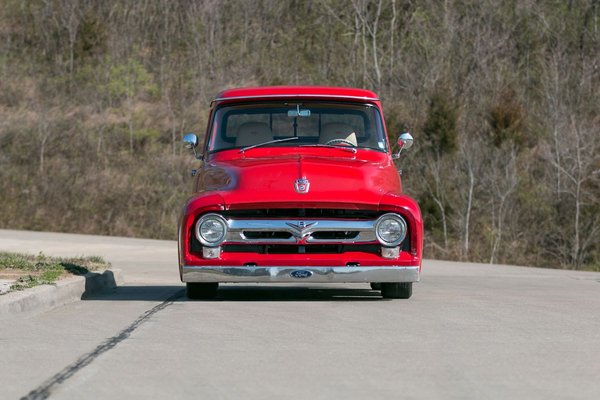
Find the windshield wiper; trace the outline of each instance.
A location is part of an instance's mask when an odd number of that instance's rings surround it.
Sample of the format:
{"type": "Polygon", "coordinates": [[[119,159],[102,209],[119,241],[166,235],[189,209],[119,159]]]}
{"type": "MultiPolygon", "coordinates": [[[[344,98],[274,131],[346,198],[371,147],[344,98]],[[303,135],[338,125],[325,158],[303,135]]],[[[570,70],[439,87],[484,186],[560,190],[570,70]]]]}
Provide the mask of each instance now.
{"type": "Polygon", "coordinates": [[[270,144],[278,143],[287,141],[296,140],[299,138],[297,137],[289,137],[291,138],[286,138],[273,140],[253,145],[241,148],[239,152],[239,153],[243,153],[247,150],[263,146],[270,144]]]}
{"type": "Polygon", "coordinates": [[[334,148],[351,152],[351,153],[356,154],[358,150],[354,147],[326,144],[309,144],[307,145],[302,145],[299,147],[319,147],[334,148]]]}

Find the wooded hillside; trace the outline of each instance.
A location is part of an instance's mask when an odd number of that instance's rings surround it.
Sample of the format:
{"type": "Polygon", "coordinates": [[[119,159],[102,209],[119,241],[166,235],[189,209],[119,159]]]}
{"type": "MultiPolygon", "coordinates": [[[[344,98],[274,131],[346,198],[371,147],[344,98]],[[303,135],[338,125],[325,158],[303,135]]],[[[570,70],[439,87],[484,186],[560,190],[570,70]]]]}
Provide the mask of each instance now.
{"type": "Polygon", "coordinates": [[[91,0],[4,0],[0,2],[0,227],[7,228],[76,232],[175,239],[178,212],[191,187],[189,171],[196,163],[180,143],[183,132],[204,132],[209,100],[223,88],[254,85],[313,84],[362,87],[376,91],[382,97],[392,141],[404,128],[412,132],[417,144],[401,159],[405,190],[420,201],[427,227],[425,257],[570,268],[600,269],[600,0],[539,1],[329,0],[184,1],[162,0],[95,1],[91,0]]]}

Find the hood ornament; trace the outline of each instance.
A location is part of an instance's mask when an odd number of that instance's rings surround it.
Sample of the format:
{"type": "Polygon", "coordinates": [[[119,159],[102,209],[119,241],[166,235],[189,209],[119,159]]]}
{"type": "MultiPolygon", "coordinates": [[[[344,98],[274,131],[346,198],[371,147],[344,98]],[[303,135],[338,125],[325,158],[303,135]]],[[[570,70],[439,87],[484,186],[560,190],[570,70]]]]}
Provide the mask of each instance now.
{"type": "Polygon", "coordinates": [[[296,180],[294,185],[296,192],[301,194],[305,194],[309,192],[310,184],[309,180],[305,177],[303,177],[296,180]]]}

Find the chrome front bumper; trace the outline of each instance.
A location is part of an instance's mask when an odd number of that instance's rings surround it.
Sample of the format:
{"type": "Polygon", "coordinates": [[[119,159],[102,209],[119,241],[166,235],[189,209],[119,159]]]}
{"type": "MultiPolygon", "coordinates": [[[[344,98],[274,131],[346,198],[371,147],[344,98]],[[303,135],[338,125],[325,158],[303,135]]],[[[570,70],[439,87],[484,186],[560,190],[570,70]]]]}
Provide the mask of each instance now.
{"type": "Polygon", "coordinates": [[[419,266],[383,266],[361,267],[328,266],[324,267],[306,266],[287,266],[269,267],[247,266],[182,266],[182,281],[187,282],[258,283],[270,282],[275,283],[353,283],[376,282],[418,282],[420,278],[419,266]]]}

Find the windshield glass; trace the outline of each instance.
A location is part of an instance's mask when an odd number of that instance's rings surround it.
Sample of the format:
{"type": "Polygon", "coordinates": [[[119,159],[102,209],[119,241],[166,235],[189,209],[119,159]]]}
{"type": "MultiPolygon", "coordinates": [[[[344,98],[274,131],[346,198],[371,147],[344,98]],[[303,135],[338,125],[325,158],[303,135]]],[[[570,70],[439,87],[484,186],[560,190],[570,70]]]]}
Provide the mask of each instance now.
{"type": "Polygon", "coordinates": [[[376,107],[364,104],[307,101],[299,102],[280,102],[252,103],[221,107],[214,114],[211,137],[208,146],[210,152],[236,148],[245,148],[271,142],[263,147],[291,147],[311,145],[330,145],[363,148],[386,151],[387,145],[380,115],[376,107]],[[295,138],[292,140],[277,140],[295,138]]]}

